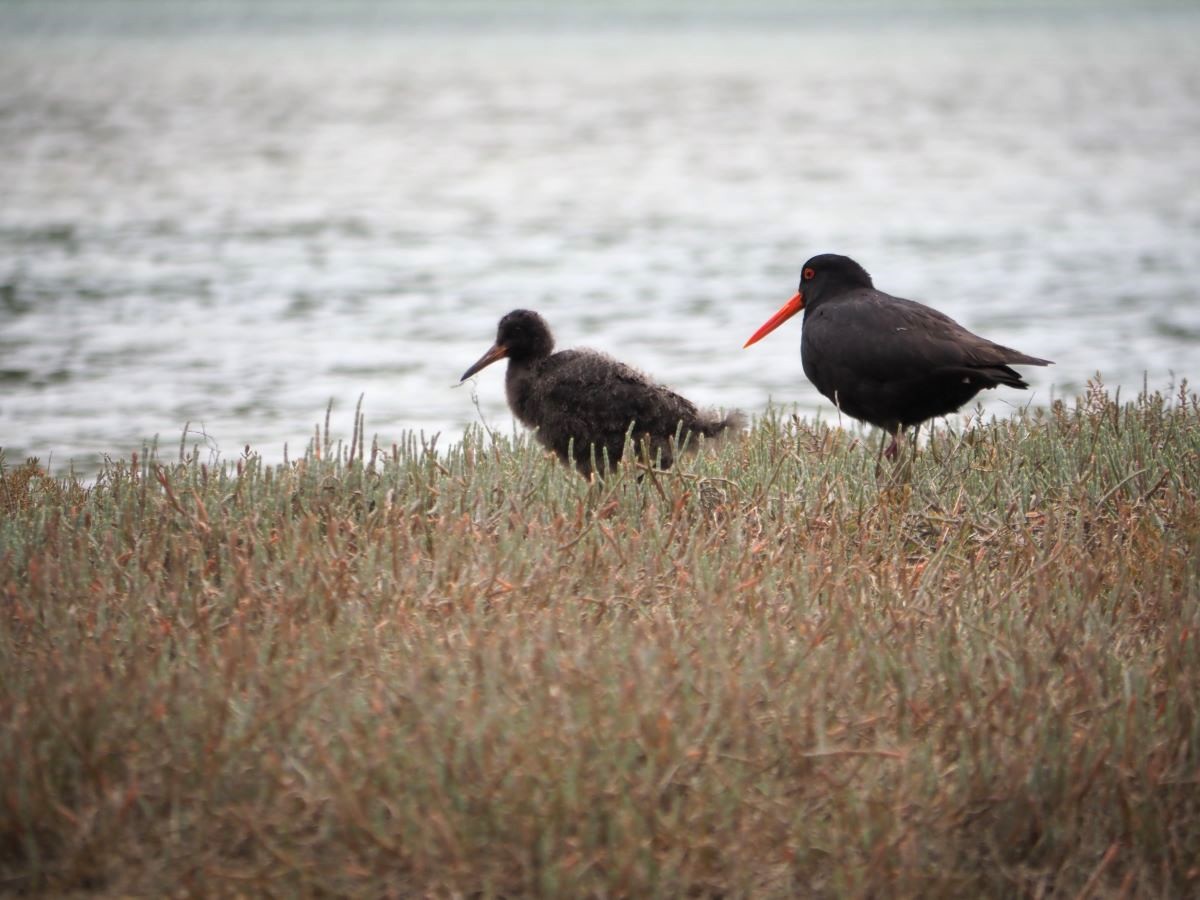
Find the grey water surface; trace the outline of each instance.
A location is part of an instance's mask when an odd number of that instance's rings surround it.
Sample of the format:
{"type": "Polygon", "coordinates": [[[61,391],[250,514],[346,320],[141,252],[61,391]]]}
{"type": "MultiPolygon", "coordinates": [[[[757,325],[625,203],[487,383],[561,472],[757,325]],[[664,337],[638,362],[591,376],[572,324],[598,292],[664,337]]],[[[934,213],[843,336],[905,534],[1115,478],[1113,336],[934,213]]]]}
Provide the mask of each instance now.
{"type": "Polygon", "coordinates": [[[499,316],[518,305],[542,311],[564,346],[591,345],[639,366],[703,405],[737,406],[757,415],[771,402],[806,415],[837,416],[802,376],[799,319],[746,351],[742,342],[793,292],[802,262],[815,252],[846,252],[868,267],[880,288],[932,304],[988,337],[1058,363],[1026,372],[1034,390],[988,392],[988,414],[1074,396],[1097,371],[1128,396],[1200,373],[1200,12],[1091,9],[962,13],[954,4],[827,13],[818,4],[711,4],[694,14],[681,4],[494,7],[272,3],[0,4],[0,445],[9,464],[31,455],[85,472],[158,436],[168,454],[190,422],[191,441],[233,458],[249,443],[270,460],[301,451],[332,398],[334,430],[347,436],[359,394],[370,434],[386,445],[411,429],[455,439],[473,421],[509,432],[501,363],[460,388],[457,377],[490,345],[499,316]]]}

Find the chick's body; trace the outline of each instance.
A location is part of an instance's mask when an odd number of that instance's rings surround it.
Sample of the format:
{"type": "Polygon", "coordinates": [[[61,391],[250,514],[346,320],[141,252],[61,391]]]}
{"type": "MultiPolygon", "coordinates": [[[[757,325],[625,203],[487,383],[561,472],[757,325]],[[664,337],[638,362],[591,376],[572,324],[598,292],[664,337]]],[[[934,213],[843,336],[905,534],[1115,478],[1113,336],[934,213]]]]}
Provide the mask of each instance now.
{"type": "Polygon", "coordinates": [[[622,458],[627,433],[631,433],[635,446],[664,468],[672,466],[677,448],[675,438],[714,437],[731,427],[739,427],[743,418],[737,412],[726,415],[698,410],[693,403],[633,368],[599,352],[582,348],[553,352],[553,338],[543,318],[533,311],[516,310],[501,319],[495,345],[464,375],[464,379],[494,361],[507,356],[506,393],[510,408],[521,423],[536,430],[536,440],[586,476],[615,464],[622,458]]]}

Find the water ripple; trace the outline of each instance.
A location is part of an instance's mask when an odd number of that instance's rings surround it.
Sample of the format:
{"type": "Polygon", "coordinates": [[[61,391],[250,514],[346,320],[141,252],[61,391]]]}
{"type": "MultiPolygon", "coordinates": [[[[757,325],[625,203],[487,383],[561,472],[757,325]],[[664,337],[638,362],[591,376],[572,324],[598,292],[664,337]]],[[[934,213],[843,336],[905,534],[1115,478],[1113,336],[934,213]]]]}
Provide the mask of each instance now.
{"type": "Polygon", "coordinates": [[[1030,373],[1032,395],[985,398],[995,412],[1075,391],[1098,369],[1113,384],[1161,386],[1196,367],[1200,184],[1200,15],[961,20],[849,17],[799,30],[781,13],[776,26],[597,29],[363,27],[301,28],[286,42],[252,29],[222,43],[162,20],[126,37],[97,23],[56,34],[9,10],[0,73],[0,442],[11,459],[32,453],[86,469],[103,453],[121,456],[157,435],[173,446],[189,420],[230,452],[250,441],[272,459],[304,444],[332,396],[347,431],[354,402],[364,392],[369,431],[388,441],[407,428],[456,433],[483,414],[494,427],[508,428],[500,366],[455,391],[456,376],[490,344],[499,315],[520,305],[544,311],[564,345],[591,345],[629,360],[704,403],[762,410],[769,400],[832,416],[800,370],[798,325],[743,353],[741,342],[789,293],[808,254],[840,250],[861,259],[883,289],[929,302],[997,340],[1058,361],[1054,368],[1030,373]]]}

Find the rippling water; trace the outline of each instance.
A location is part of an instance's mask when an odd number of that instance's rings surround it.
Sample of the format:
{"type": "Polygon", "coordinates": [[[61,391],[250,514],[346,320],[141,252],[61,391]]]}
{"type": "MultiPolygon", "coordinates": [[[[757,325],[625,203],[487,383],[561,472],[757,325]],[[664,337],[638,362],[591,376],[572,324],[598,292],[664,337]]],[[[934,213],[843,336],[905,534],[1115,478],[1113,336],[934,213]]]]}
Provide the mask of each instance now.
{"type": "Polygon", "coordinates": [[[1059,363],[1027,374],[1035,390],[988,395],[989,412],[1075,394],[1095,371],[1129,391],[1197,375],[1200,306],[1200,15],[1192,12],[1085,15],[786,15],[767,5],[756,14],[652,15],[496,18],[488,13],[372,15],[363,7],[220,4],[205,17],[184,5],[121,3],[100,6],[15,4],[0,7],[0,438],[10,463],[30,454],[86,470],[155,436],[174,445],[189,422],[228,458],[248,442],[271,460],[302,446],[332,397],[335,429],[348,435],[354,402],[363,393],[368,432],[388,443],[409,428],[455,436],[474,420],[508,430],[501,364],[459,389],[456,378],[491,342],[498,316],[519,305],[543,311],[564,346],[589,344],[642,367],[700,403],[761,411],[770,401],[829,416],[833,410],[802,377],[798,320],[745,352],[742,342],[793,291],[803,259],[820,251],[846,252],[866,265],[882,289],[931,303],[986,336],[1059,363]]]}

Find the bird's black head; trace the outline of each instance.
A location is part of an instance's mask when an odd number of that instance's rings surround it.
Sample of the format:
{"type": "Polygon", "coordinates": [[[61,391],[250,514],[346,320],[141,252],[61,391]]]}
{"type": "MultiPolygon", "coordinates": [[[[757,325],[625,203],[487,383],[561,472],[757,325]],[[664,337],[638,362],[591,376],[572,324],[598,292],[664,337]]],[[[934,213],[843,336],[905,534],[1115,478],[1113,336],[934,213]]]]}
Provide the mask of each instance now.
{"type": "Polygon", "coordinates": [[[834,297],[853,289],[874,287],[870,275],[853,259],[839,254],[821,254],[811,258],[804,264],[797,293],[766,322],[746,343],[745,348],[764,337],[784,322],[802,310],[810,310],[834,297]]]}
{"type": "Polygon", "coordinates": [[[545,320],[535,311],[519,309],[507,314],[500,320],[494,345],[474,364],[464,373],[460,381],[466,379],[493,362],[505,357],[518,362],[540,359],[550,355],[554,346],[553,336],[545,320]]]}
{"type": "Polygon", "coordinates": [[[810,309],[823,301],[853,289],[874,287],[871,277],[860,264],[847,256],[835,254],[822,254],[811,258],[803,266],[798,292],[803,297],[803,306],[810,309]]]}

